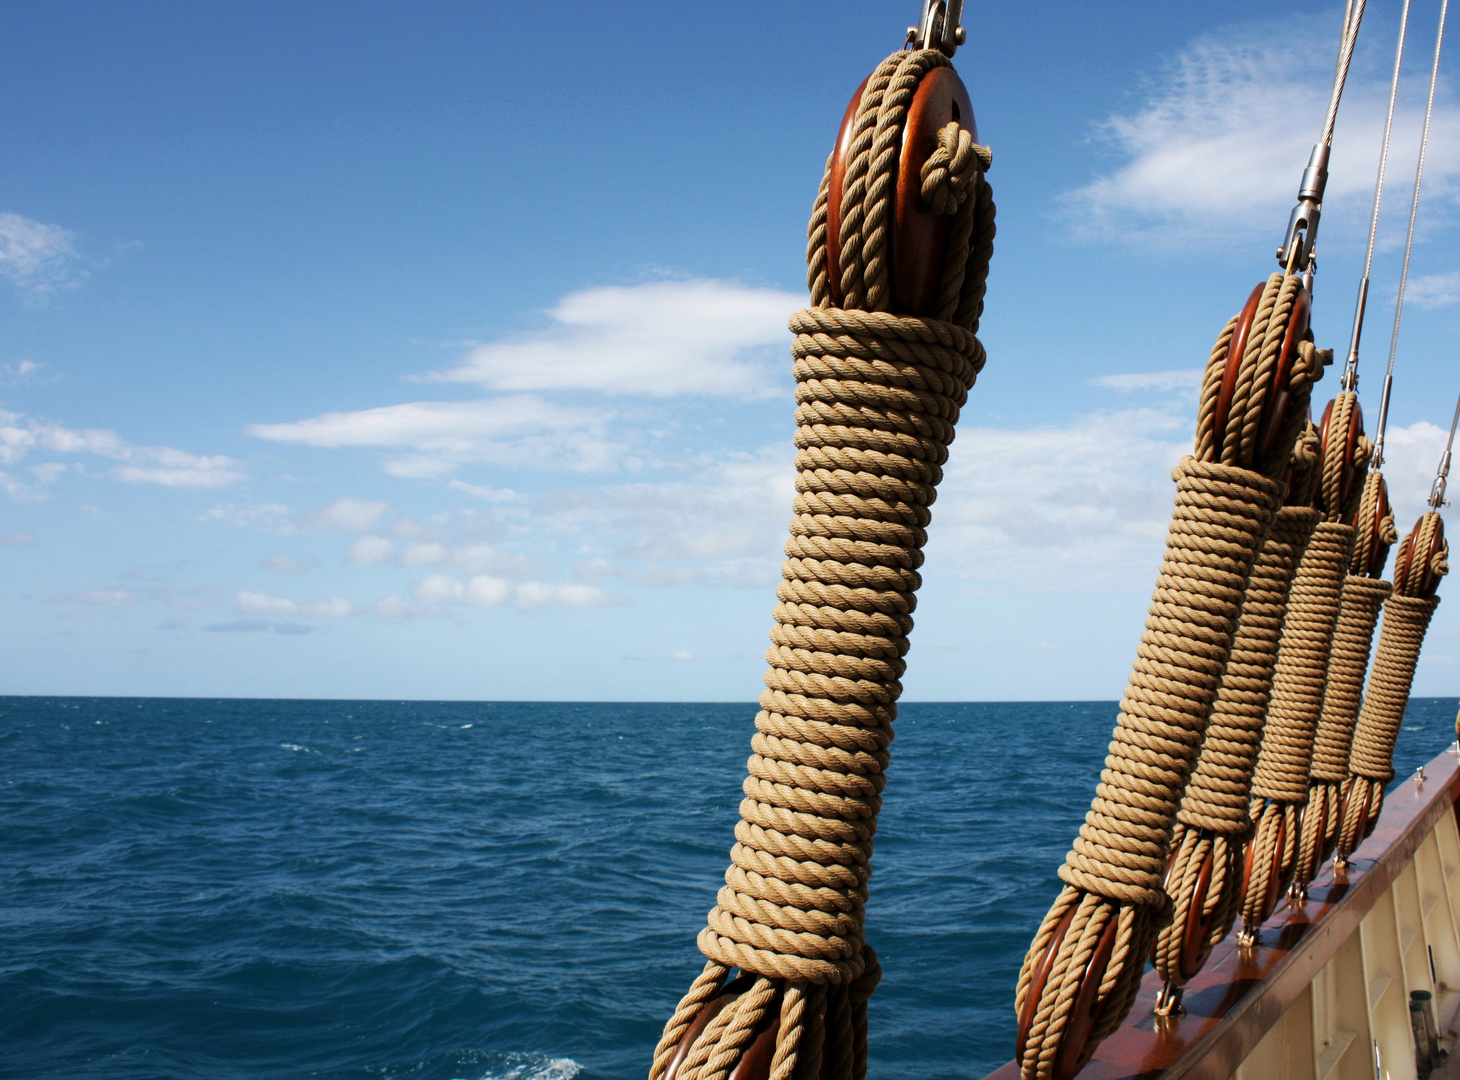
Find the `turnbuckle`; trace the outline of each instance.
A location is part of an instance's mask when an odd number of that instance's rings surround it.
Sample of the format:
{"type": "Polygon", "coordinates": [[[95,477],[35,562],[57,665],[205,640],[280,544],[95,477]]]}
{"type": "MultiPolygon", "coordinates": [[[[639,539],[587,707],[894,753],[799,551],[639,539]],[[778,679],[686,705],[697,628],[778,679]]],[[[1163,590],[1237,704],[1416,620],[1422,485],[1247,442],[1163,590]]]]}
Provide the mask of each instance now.
{"type": "Polygon", "coordinates": [[[913,49],[932,48],[951,58],[966,39],[966,33],[961,23],[964,0],[924,0],[919,25],[907,28],[906,44],[913,49]]]}

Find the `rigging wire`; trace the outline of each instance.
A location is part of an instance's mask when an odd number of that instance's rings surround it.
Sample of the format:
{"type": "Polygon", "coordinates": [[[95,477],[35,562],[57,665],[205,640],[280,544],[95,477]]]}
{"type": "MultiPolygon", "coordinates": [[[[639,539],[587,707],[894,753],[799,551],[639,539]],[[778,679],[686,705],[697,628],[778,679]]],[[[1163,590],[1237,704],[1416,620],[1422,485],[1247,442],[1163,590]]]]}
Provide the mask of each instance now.
{"type": "Polygon", "coordinates": [[[1346,7],[1344,28],[1331,96],[1320,140],[1323,145],[1331,145],[1337,112],[1346,81],[1359,28],[1366,5],[1366,0],[1352,0],[1346,7]]]}
{"type": "Polygon", "coordinates": [[[1357,299],[1351,339],[1341,384],[1342,389],[1349,392],[1356,391],[1358,381],[1357,370],[1359,346],[1362,333],[1378,224],[1391,141],[1393,123],[1411,0],[1404,0],[1402,10],[1379,162],[1372,205],[1371,218],[1362,278],[1357,299]]]}
{"type": "Polygon", "coordinates": [[[1442,0],[1426,108],[1413,191],[1404,256],[1388,359],[1388,363],[1370,468],[1382,467],[1385,432],[1392,388],[1393,371],[1411,256],[1422,178],[1430,131],[1449,0],[1442,0]]]}

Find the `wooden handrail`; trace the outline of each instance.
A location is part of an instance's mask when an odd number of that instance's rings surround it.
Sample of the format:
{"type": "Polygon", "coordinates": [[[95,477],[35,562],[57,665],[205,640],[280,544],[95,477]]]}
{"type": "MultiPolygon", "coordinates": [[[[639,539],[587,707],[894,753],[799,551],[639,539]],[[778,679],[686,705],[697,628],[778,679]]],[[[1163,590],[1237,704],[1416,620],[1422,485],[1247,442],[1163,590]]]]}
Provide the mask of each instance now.
{"type": "MultiPolygon", "coordinates": [[[[1094,1058],[1078,1075],[1085,1080],[1227,1080],[1357,929],[1362,919],[1388,890],[1445,813],[1460,813],[1460,756],[1449,749],[1424,766],[1425,782],[1406,781],[1387,797],[1374,833],[1358,848],[1346,868],[1336,874],[1330,861],[1310,888],[1305,904],[1285,903],[1264,925],[1259,946],[1241,950],[1235,931],[1215,949],[1204,969],[1188,983],[1182,1000],[1185,1016],[1157,1017],[1152,1013],[1162,980],[1152,971],[1144,978],[1139,996],[1126,1022],[1102,1043],[1094,1058]]],[[[985,1080],[1019,1080],[1019,1067],[1012,1061],[990,1074],[985,1080]]]]}

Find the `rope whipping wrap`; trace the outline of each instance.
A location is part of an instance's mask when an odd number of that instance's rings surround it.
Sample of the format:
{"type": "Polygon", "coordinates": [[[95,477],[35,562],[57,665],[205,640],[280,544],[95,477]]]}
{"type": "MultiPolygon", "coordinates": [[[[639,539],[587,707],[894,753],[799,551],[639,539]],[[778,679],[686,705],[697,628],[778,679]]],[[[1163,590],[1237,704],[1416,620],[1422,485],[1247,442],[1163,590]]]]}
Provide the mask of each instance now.
{"type": "Polygon", "coordinates": [[[1143,634],[1095,798],[1059,876],[1066,884],[1040,927],[1025,958],[1016,995],[1016,1011],[1028,1027],[1017,1052],[1023,1080],[1050,1078],[1092,955],[1107,927],[1115,924],[1115,942],[1094,1002],[1087,1048],[1105,1038],[1128,1013],[1158,929],[1170,908],[1162,883],[1180,798],[1198,751],[1230,652],[1243,597],[1256,557],[1281,501],[1282,484],[1275,479],[1287,462],[1306,417],[1310,386],[1323,354],[1303,345],[1288,384],[1293,396],[1288,424],[1267,460],[1258,461],[1257,429],[1301,279],[1274,274],[1264,287],[1241,360],[1227,425],[1217,430],[1217,405],[1228,348],[1239,320],[1230,320],[1213,349],[1202,385],[1195,452],[1174,470],[1177,492],[1166,549],[1143,634]]]}
{"type": "MultiPolygon", "coordinates": [[[[1286,505],[1278,511],[1249,579],[1229,658],[1220,683],[1197,764],[1183,796],[1171,845],[1172,855],[1165,886],[1173,902],[1173,917],[1158,935],[1154,954],[1155,968],[1166,983],[1184,985],[1214,946],[1225,938],[1235,920],[1247,837],[1250,833],[1250,791],[1264,727],[1284,617],[1297,564],[1318,521],[1318,512],[1306,505],[1286,505]],[[1188,920],[1197,897],[1202,869],[1209,859],[1213,867],[1202,903],[1201,919],[1209,926],[1198,957],[1183,957],[1188,920]]],[[[1308,503],[1317,472],[1319,442],[1311,424],[1294,449],[1295,486],[1308,488],[1308,497],[1289,501],[1308,503]]]]}
{"type": "Polygon", "coordinates": [[[991,157],[954,123],[945,127],[922,175],[924,200],[952,218],[934,319],[890,315],[887,244],[900,136],[909,103],[923,75],[949,60],[934,50],[895,53],[870,76],[855,114],[843,190],[840,242],[845,309],[831,308],[826,273],[828,165],[808,230],[808,277],[814,306],[793,315],[797,489],[756,729],[730,866],[698,945],[709,961],[666,1025],[649,1076],[658,1080],[674,1065],[676,1080],[725,1080],[757,1035],[776,1025],[771,1080],[863,1080],[867,1059],[866,1004],[881,974],[874,951],[863,941],[864,909],[876,823],[930,512],[960,410],[986,357],[976,333],[994,239],[994,204],[983,174],[991,157]],[[682,1046],[705,1007],[716,1004],[734,967],[754,981],[682,1046]]]}
{"type": "MultiPolygon", "coordinates": [[[[1267,725],[1253,786],[1253,833],[1249,846],[1247,874],[1239,904],[1246,933],[1252,936],[1269,915],[1277,895],[1291,883],[1297,872],[1301,843],[1300,817],[1307,802],[1313,753],[1324,695],[1330,654],[1346,570],[1352,555],[1355,529],[1342,521],[1346,508],[1340,498],[1351,418],[1357,406],[1355,394],[1344,392],[1335,397],[1326,427],[1317,502],[1324,520],[1317,525],[1297,571],[1282,632],[1267,725]]],[[[1367,464],[1367,455],[1360,435],[1361,468],[1367,464]]],[[[1354,483],[1351,500],[1357,498],[1362,486],[1354,483]]]]}
{"type": "MultiPolygon", "coordinates": [[[[1384,602],[1380,639],[1354,734],[1347,779],[1343,790],[1343,814],[1336,849],[1345,860],[1373,830],[1382,807],[1385,786],[1394,776],[1392,761],[1395,742],[1407,707],[1415,669],[1429,622],[1440,598],[1423,594],[1421,580],[1428,568],[1437,578],[1448,573],[1448,544],[1443,542],[1427,566],[1421,556],[1411,560],[1406,574],[1397,573],[1392,595],[1384,602]]],[[[1405,538],[1395,559],[1396,568],[1404,566],[1411,543],[1419,553],[1429,551],[1440,523],[1439,515],[1432,511],[1425,514],[1417,530],[1405,538]]]]}

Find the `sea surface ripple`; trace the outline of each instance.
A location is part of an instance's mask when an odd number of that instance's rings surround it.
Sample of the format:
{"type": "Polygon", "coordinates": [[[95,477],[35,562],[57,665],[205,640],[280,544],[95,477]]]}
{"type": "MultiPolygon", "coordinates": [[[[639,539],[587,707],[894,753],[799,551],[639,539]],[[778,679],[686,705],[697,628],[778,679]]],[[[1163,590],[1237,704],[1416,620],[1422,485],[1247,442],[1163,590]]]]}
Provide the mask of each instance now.
{"type": "MultiPolygon", "coordinates": [[[[0,1039],[5,1077],[207,1078],[315,1077],[324,1080],[641,1080],[662,1022],[702,963],[693,944],[725,869],[755,709],[748,705],[371,702],[0,697],[0,1039]]],[[[1059,886],[1055,873],[1094,790],[1116,706],[1103,703],[905,704],[877,839],[868,927],[887,974],[870,1007],[874,1079],[978,1078],[1012,1054],[1012,989],[1027,941],[1059,886]]],[[[1403,777],[1453,739],[1454,698],[1413,701],[1395,761],[1403,777]]]]}

